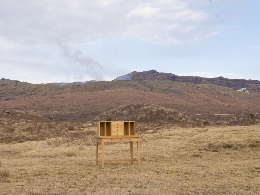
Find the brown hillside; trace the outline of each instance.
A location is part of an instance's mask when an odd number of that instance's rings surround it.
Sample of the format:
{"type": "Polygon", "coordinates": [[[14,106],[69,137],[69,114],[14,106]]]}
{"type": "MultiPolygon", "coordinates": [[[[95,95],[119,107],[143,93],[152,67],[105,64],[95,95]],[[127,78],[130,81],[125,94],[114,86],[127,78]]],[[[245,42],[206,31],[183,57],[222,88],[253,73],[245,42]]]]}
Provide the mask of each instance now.
{"type": "Polygon", "coordinates": [[[145,122],[154,122],[160,120],[162,124],[165,122],[173,124],[185,124],[201,125],[208,121],[211,124],[250,124],[251,120],[257,119],[260,108],[260,102],[259,93],[248,94],[236,91],[232,89],[209,84],[196,84],[181,82],[175,82],[167,80],[148,80],[144,81],[122,81],[102,82],[88,83],[80,85],[68,86],[46,85],[36,85],[25,83],[19,83],[15,85],[12,83],[2,84],[0,92],[1,101],[0,102],[0,113],[2,117],[24,118],[32,118],[36,120],[67,121],[95,121],[100,119],[105,120],[109,118],[115,119],[128,118],[145,122]],[[143,107],[152,110],[157,106],[164,109],[159,117],[152,112],[145,111],[145,116],[141,121],[139,114],[144,112],[143,107]],[[186,117],[176,120],[173,116],[171,121],[166,111],[172,109],[186,117]],[[133,112],[126,111],[135,105],[140,105],[140,110],[133,112]],[[117,110],[115,114],[111,114],[113,110],[117,110]],[[120,111],[123,106],[125,110],[120,111]]]}

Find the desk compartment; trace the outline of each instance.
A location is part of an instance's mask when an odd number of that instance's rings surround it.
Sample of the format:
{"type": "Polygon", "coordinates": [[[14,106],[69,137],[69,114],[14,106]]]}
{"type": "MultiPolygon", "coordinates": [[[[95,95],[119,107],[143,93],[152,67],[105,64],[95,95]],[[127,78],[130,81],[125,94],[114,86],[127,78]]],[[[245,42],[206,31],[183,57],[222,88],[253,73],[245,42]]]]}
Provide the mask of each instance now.
{"type": "Polygon", "coordinates": [[[98,123],[97,136],[111,136],[111,122],[100,122],[98,123]]]}
{"type": "Polygon", "coordinates": [[[135,122],[133,121],[99,121],[97,125],[97,136],[131,136],[136,134],[135,126],[135,122]]]}

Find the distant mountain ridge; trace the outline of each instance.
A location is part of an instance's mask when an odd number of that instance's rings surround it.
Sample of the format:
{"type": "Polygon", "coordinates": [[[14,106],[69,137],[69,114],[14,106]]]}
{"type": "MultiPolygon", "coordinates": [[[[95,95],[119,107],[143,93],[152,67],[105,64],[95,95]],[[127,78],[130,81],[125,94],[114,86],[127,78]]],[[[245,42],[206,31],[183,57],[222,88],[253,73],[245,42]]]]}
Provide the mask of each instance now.
{"type": "MultiPolygon", "coordinates": [[[[123,80],[127,81],[131,81],[154,80],[165,80],[177,82],[187,82],[195,84],[211,84],[219,86],[226,87],[236,90],[238,90],[242,88],[246,88],[248,91],[253,92],[260,92],[260,81],[258,80],[235,79],[230,79],[222,77],[222,76],[214,78],[210,78],[195,76],[179,76],[175,74],[158,72],[155,70],[148,70],[150,71],[146,71],[140,72],[134,71],[125,75],[120,76],[113,80],[118,81],[123,80]]],[[[41,84],[44,85],[48,84],[53,85],[64,86],[83,85],[83,84],[96,82],[98,81],[92,80],[91,81],[79,82],[65,83],[59,82],[61,83],[51,83],[41,84]]],[[[0,85],[7,85],[7,84],[15,86],[20,85],[28,84],[28,83],[15,80],[11,80],[2,78],[0,81],[0,85]]]]}
{"type": "Polygon", "coordinates": [[[155,70],[148,70],[150,71],[137,72],[135,71],[125,75],[116,78],[115,80],[169,80],[179,82],[188,82],[196,84],[212,84],[225,87],[231,88],[235,90],[238,90],[242,88],[246,88],[250,91],[260,91],[260,81],[256,80],[235,79],[230,79],[222,77],[222,76],[214,78],[210,78],[195,76],[180,76],[170,73],[164,73],[158,72],[155,70]]]}

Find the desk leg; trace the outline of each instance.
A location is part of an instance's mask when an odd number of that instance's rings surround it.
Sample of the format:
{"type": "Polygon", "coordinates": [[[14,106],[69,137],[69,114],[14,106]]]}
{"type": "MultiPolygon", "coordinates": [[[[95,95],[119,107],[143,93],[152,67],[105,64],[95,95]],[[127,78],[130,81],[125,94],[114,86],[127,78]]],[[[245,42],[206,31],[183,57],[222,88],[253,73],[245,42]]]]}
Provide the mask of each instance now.
{"type": "Polygon", "coordinates": [[[104,168],[104,141],[102,139],[102,168],[104,168]]]}
{"type": "Polygon", "coordinates": [[[140,166],[140,141],[137,141],[137,145],[138,153],[138,166],[140,166]]]}
{"type": "Polygon", "coordinates": [[[131,160],[131,164],[133,164],[133,141],[130,141],[130,148],[131,160]]]}
{"type": "Polygon", "coordinates": [[[97,141],[96,143],[96,165],[98,165],[98,147],[99,143],[97,141]]]}

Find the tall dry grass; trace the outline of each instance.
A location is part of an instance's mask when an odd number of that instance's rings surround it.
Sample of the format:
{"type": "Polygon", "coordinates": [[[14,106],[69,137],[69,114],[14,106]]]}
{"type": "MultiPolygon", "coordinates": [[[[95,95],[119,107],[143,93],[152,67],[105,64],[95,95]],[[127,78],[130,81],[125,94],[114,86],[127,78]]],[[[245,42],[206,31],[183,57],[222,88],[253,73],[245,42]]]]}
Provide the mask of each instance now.
{"type": "MultiPolygon", "coordinates": [[[[29,141],[6,144],[0,143],[0,171],[1,175],[0,186],[0,194],[242,194],[259,194],[260,188],[260,168],[259,153],[260,149],[259,140],[260,135],[259,126],[252,126],[188,128],[181,128],[175,127],[164,129],[148,130],[141,134],[141,167],[125,162],[114,162],[106,163],[104,169],[95,165],[95,146],[87,141],[76,139],[69,141],[66,136],[49,138],[39,141],[29,141]]],[[[105,159],[130,158],[129,144],[117,143],[106,145],[105,159]]],[[[136,159],[136,149],[133,155],[136,159]]]]}

